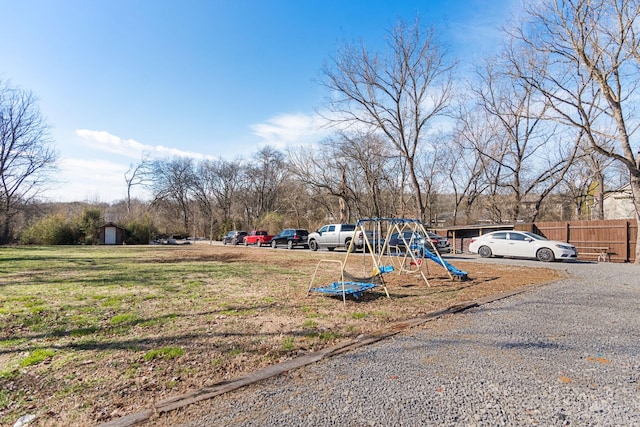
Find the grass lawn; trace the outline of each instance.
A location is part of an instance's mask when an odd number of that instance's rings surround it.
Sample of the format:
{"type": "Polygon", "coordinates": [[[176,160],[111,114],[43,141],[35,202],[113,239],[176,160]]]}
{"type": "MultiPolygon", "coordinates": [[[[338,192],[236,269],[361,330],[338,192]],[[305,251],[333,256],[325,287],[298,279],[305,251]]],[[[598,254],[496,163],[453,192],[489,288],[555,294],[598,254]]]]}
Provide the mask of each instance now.
{"type": "MultiPolygon", "coordinates": [[[[38,416],[31,425],[93,425],[149,407],[152,402],[200,388],[360,335],[374,332],[393,322],[417,317],[425,313],[479,297],[557,278],[557,271],[541,268],[531,275],[531,269],[470,263],[454,265],[469,272],[469,282],[452,281],[438,265],[429,264],[429,287],[415,274],[391,274],[387,282],[391,300],[380,287],[344,304],[341,299],[306,293],[319,258],[344,260],[344,253],[340,253],[199,244],[179,246],[0,247],[0,425],[11,425],[26,413],[38,416]]],[[[327,263],[318,273],[318,284],[336,280],[336,268],[327,263]]],[[[350,269],[367,269],[363,255],[350,257],[350,269]]]]}

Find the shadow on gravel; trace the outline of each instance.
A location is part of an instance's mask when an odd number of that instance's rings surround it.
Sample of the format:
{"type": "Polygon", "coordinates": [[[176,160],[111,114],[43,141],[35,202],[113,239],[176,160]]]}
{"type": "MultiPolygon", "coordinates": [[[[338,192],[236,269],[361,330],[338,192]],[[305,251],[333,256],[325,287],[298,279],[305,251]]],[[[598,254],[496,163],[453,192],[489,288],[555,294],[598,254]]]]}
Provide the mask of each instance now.
{"type": "Polygon", "coordinates": [[[546,342],[539,341],[535,342],[514,342],[500,343],[496,346],[501,349],[530,349],[534,348],[545,349],[558,349],[561,347],[557,343],[551,342],[546,342]]]}
{"type": "Polygon", "coordinates": [[[406,350],[411,351],[433,349],[441,348],[448,349],[452,347],[458,347],[471,344],[477,346],[494,348],[497,350],[528,350],[532,349],[559,350],[564,347],[555,342],[539,341],[514,342],[510,341],[506,342],[496,342],[488,345],[485,339],[478,337],[479,338],[463,339],[440,338],[436,339],[430,338],[428,342],[420,343],[412,341],[412,345],[406,345],[402,347],[406,350]]]}

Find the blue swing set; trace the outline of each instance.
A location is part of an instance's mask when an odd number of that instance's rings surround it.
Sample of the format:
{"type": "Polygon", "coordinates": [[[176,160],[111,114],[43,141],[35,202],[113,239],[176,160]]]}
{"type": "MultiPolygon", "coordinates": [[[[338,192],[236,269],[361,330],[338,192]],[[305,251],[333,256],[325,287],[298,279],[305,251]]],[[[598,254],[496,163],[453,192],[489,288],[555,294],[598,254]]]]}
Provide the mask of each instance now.
{"type": "Polygon", "coordinates": [[[426,267],[426,260],[430,260],[446,269],[450,278],[464,280],[468,278],[467,272],[458,269],[443,259],[429,238],[421,242],[414,240],[414,236],[428,236],[422,222],[416,219],[382,218],[370,218],[358,220],[344,261],[324,259],[319,262],[313,274],[307,295],[311,292],[334,296],[342,296],[343,301],[346,305],[346,296],[350,295],[357,299],[366,291],[380,286],[384,288],[386,296],[390,298],[383,275],[398,270],[402,273],[418,272],[428,286],[430,286],[424,271],[426,267]],[[368,268],[372,268],[372,275],[368,277],[356,277],[345,271],[349,258],[355,250],[356,235],[362,235],[364,240],[363,257],[363,272],[368,268]],[[324,286],[314,286],[315,281],[319,268],[323,263],[337,263],[340,267],[340,280],[324,286]],[[402,241],[402,246],[390,246],[391,235],[400,236],[402,241]],[[408,240],[404,237],[407,233],[411,236],[408,240]],[[390,266],[388,261],[392,261],[390,266]]]}

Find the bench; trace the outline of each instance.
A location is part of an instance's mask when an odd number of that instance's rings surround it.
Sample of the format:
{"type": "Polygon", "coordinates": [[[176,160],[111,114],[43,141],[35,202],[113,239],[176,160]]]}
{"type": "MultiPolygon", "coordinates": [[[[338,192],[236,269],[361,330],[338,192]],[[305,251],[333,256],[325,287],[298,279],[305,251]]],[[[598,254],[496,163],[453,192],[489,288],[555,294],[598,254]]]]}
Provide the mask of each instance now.
{"type": "Polygon", "coordinates": [[[593,256],[597,257],[597,262],[605,262],[610,261],[610,255],[614,254],[613,252],[609,252],[609,247],[599,246],[584,246],[582,247],[577,247],[578,253],[578,258],[580,255],[589,256],[593,256]]]}

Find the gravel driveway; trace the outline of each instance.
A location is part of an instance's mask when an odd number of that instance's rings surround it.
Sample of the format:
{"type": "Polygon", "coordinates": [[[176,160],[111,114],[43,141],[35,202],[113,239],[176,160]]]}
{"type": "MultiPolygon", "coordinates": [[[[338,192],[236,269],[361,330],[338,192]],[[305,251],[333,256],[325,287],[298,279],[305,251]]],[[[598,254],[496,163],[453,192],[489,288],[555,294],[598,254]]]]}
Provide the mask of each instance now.
{"type": "Polygon", "coordinates": [[[534,261],[490,260],[476,259],[480,262],[513,263],[558,268],[568,271],[568,278],[512,297],[431,322],[383,341],[204,402],[167,417],[173,425],[196,426],[395,426],[453,425],[474,426],[515,425],[640,426],[640,266],[605,263],[540,264],[534,261]]]}

